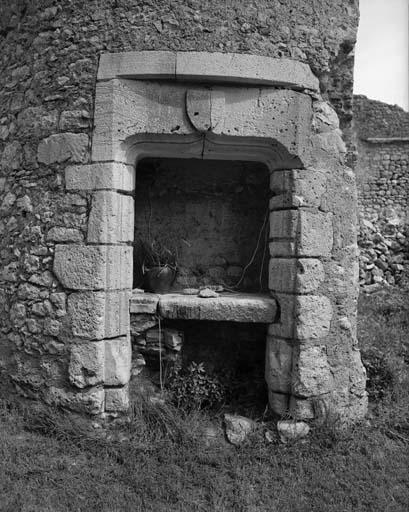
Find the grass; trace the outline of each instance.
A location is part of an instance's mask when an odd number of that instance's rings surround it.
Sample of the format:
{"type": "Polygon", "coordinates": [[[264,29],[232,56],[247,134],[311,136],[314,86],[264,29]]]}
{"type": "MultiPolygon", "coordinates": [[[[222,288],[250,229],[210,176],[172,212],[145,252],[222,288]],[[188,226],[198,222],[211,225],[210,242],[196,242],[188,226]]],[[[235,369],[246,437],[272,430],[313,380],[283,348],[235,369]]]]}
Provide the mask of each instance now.
{"type": "Polygon", "coordinates": [[[219,419],[204,412],[194,412],[182,415],[168,405],[153,405],[143,400],[135,404],[129,421],[113,425],[105,434],[81,420],[33,403],[23,404],[4,399],[0,403],[0,511],[99,511],[153,511],[229,511],[240,512],[355,511],[405,511],[409,509],[409,411],[408,370],[409,310],[404,293],[395,290],[361,298],[360,307],[359,333],[364,359],[369,367],[371,404],[368,420],[349,431],[338,431],[331,425],[316,429],[307,441],[288,445],[266,441],[265,432],[269,425],[260,426],[239,449],[224,442],[219,419]],[[210,428],[214,434],[211,441],[205,434],[210,428]]]}

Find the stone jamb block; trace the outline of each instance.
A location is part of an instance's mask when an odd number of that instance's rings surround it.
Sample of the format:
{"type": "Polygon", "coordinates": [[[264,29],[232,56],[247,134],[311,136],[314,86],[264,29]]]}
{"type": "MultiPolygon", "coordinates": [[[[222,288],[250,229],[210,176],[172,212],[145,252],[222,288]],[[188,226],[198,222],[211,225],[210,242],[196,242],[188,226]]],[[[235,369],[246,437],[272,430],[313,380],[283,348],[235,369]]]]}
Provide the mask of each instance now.
{"type": "Polygon", "coordinates": [[[315,346],[309,347],[300,345],[294,347],[293,358],[292,381],[292,394],[296,396],[305,398],[314,397],[328,393],[334,388],[334,378],[329,365],[325,346],[315,346]]]}
{"type": "Polygon", "coordinates": [[[311,207],[319,207],[321,203],[321,199],[325,191],[327,179],[327,175],[325,171],[312,169],[305,169],[297,170],[279,170],[273,171],[270,175],[270,189],[273,194],[269,202],[270,210],[286,208],[311,207]]]}
{"type": "Polygon", "coordinates": [[[326,257],[331,255],[333,244],[333,236],[332,213],[324,213],[319,211],[301,208],[297,210],[286,210],[274,211],[270,213],[270,239],[270,256],[326,257]]]}
{"type": "Polygon", "coordinates": [[[77,343],[72,345],[71,347],[69,367],[68,371],[71,384],[79,388],[84,388],[90,386],[95,386],[104,383],[104,342],[89,342],[87,343],[77,343]]]}
{"type": "Polygon", "coordinates": [[[329,334],[333,312],[331,302],[326,296],[300,295],[295,295],[275,294],[276,298],[280,307],[280,318],[279,322],[270,325],[268,331],[269,335],[276,336],[288,339],[293,339],[302,341],[319,339],[324,337],[329,334]]]}
{"type": "Polygon", "coordinates": [[[67,309],[70,320],[72,333],[76,338],[80,338],[88,340],[99,340],[127,335],[130,329],[129,306],[129,291],[121,291],[105,292],[102,291],[98,292],[82,292],[70,294],[68,298],[68,305],[67,309]]]}
{"type": "Polygon", "coordinates": [[[126,385],[122,387],[105,388],[105,412],[126,412],[129,407],[129,387],[130,386],[126,385]]]}
{"type": "Polygon", "coordinates": [[[101,245],[89,246],[69,244],[65,245],[56,245],[54,260],[54,273],[64,287],[74,290],[102,290],[129,289],[132,285],[132,271],[133,261],[132,257],[133,251],[132,247],[101,245]]]}
{"type": "Polygon", "coordinates": [[[289,404],[290,396],[286,394],[281,393],[277,393],[268,389],[268,400],[270,409],[275,413],[283,417],[288,415],[289,409],[289,404]]]}
{"type": "Polygon", "coordinates": [[[325,278],[325,274],[323,265],[320,260],[311,258],[271,258],[269,264],[269,289],[275,292],[298,293],[310,293],[316,291],[325,278]]]}
{"type": "Polygon", "coordinates": [[[97,415],[103,412],[104,406],[104,390],[102,386],[94,387],[78,390],[74,392],[52,386],[44,388],[44,398],[47,404],[62,406],[74,411],[93,415],[97,415]]]}
{"type": "Polygon", "coordinates": [[[123,195],[115,191],[97,191],[93,194],[92,201],[92,205],[88,223],[88,234],[87,239],[88,243],[97,243],[102,244],[109,243],[132,242],[134,237],[134,200],[132,196],[123,195]]]}
{"type": "Polygon", "coordinates": [[[269,390],[272,391],[287,394],[291,393],[291,375],[293,360],[293,347],[288,341],[279,339],[268,335],[266,345],[266,355],[265,378],[269,390]]]}
{"type": "Polygon", "coordinates": [[[289,411],[288,411],[292,418],[296,419],[309,420],[314,419],[317,415],[315,409],[315,398],[302,398],[291,395],[289,405],[289,411]]]}
{"type": "Polygon", "coordinates": [[[131,345],[130,336],[124,336],[119,338],[104,340],[105,346],[105,386],[116,386],[128,384],[131,374],[132,350],[131,345]]]}
{"type": "Polygon", "coordinates": [[[271,239],[295,239],[297,231],[297,226],[299,218],[299,214],[298,210],[283,210],[279,211],[275,211],[270,213],[270,233],[269,235],[271,239]]]}
{"type": "Polygon", "coordinates": [[[101,162],[85,165],[80,165],[70,166],[65,169],[65,174],[66,190],[94,191],[95,190],[117,190],[127,192],[133,192],[135,189],[135,170],[133,166],[117,162],[101,162]]]}

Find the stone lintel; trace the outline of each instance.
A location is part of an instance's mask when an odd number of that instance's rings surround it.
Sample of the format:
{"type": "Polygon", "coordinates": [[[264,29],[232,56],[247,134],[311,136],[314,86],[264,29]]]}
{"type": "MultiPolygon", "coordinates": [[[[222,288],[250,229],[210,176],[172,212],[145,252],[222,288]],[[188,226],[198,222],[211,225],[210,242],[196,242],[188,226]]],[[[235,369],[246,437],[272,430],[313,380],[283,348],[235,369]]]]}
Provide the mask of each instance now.
{"type": "Polygon", "coordinates": [[[159,296],[158,313],[164,318],[174,319],[197,320],[225,321],[238,322],[261,323],[270,323],[274,322],[277,308],[275,300],[268,296],[248,294],[231,294],[221,295],[216,298],[202,298],[195,296],[190,296],[179,294],[167,294],[159,296]]]}
{"type": "Polygon", "coordinates": [[[139,79],[137,80],[150,79],[175,79],[176,71],[176,52],[168,51],[130,51],[132,52],[105,53],[100,56],[97,79],[100,80],[109,80],[117,77],[139,79]]]}
{"type": "Polygon", "coordinates": [[[95,110],[95,129],[93,134],[92,161],[117,161],[133,163],[144,155],[169,156],[173,154],[203,158],[206,151],[215,158],[238,159],[237,146],[243,144],[249,147],[249,140],[253,141],[252,150],[259,154],[259,147],[253,147],[261,144],[273,160],[279,160],[278,165],[300,168],[308,159],[312,104],[310,96],[293,90],[217,85],[211,88],[211,92],[198,88],[191,89],[187,84],[176,82],[148,82],[140,80],[116,79],[107,82],[99,82],[96,87],[95,110]],[[224,153],[230,145],[229,155],[217,155],[219,149],[224,153]],[[189,120],[189,116],[197,120],[196,127],[189,120]]]}
{"type": "Polygon", "coordinates": [[[176,79],[190,81],[195,80],[217,82],[279,86],[286,87],[290,89],[309,89],[318,90],[319,84],[318,80],[313,74],[308,65],[291,59],[280,59],[262,56],[230,53],[190,52],[176,52],[176,79]]]}
{"type": "Polygon", "coordinates": [[[98,80],[107,80],[119,77],[140,80],[166,79],[217,83],[235,83],[247,85],[261,85],[286,87],[290,89],[306,89],[319,90],[319,83],[308,65],[295,60],[285,58],[281,59],[255,55],[213,52],[207,52],[136,51],[130,52],[101,54],[98,72],[98,80]]]}

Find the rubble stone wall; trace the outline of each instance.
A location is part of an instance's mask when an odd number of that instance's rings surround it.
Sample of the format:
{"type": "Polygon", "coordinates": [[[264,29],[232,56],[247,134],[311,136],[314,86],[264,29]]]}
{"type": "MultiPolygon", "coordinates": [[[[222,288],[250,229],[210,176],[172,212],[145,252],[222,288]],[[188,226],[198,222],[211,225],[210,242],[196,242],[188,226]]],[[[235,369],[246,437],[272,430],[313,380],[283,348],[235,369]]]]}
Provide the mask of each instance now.
{"type": "MultiPolygon", "coordinates": [[[[122,257],[129,272],[128,231],[112,232],[108,221],[105,232],[89,230],[89,222],[105,204],[112,218],[116,213],[109,206],[119,201],[123,210],[127,208],[132,176],[126,169],[118,175],[106,172],[110,164],[91,164],[91,135],[93,131],[95,87],[100,53],[139,50],[185,50],[229,52],[285,57],[308,63],[319,80],[322,96],[336,105],[343,127],[347,129],[351,121],[352,61],[351,52],[356,36],[357,0],[321,0],[313,3],[308,0],[262,1],[252,5],[248,1],[189,0],[141,1],[91,0],[85,3],[81,0],[14,0],[0,4],[0,252],[2,260],[0,284],[0,363],[20,393],[91,413],[100,413],[104,406],[104,382],[110,385],[109,403],[112,407],[124,397],[119,391],[117,377],[122,375],[121,386],[129,376],[122,373],[119,354],[126,354],[130,344],[121,330],[116,330],[125,297],[121,290],[128,277],[119,273],[108,276],[104,273],[106,262],[118,262],[122,257]],[[110,245],[112,236],[119,247],[110,245]],[[60,265],[62,253],[67,265],[60,265]]],[[[335,196],[326,202],[334,213],[334,253],[338,263],[324,258],[323,265],[333,277],[327,282],[338,288],[350,278],[350,288],[339,293],[329,290],[337,309],[332,318],[334,332],[345,340],[344,350],[347,355],[340,363],[340,355],[329,342],[303,352],[304,361],[316,357],[324,364],[323,350],[328,350],[328,365],[337,370],[345,404],[352,404],[351,385],[362,401],[364,381],[354,340],[355,300],[353,262],[356,257],[353,227],[343,225],[341,206],[336,191],[347,183],[354,187],[352,178],[340,163],[328,191],[335,196]],[[346,315],[352,320],[337,322],[346,315]]],[[[324,156],[328,148],[343,148],[339,134],[317,134],[324,156]]],[[[318,109],[317,125],[326,122],[324,114],[318,109]]],[[[322,373],[330,379],[329,370],[322,373]]]]}
{"type": "Polygon", "coordinates": [[[360,218],[361,284],[369,284],[386,282],[390,284],[398,284],[407,280],[409,259],[409,113],[397,106],[390,105],[361,96],[354,96],[354,122],[358,151],[358,159],[356,169],[360,218]]]}

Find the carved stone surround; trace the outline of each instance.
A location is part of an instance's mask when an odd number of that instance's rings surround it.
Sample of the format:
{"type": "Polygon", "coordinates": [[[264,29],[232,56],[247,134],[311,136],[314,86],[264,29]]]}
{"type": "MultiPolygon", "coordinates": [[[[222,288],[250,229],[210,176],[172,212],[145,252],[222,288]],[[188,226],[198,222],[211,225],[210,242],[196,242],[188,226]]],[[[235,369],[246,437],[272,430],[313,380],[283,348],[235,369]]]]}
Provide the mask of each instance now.
{"type": "MultiPolygon", "coordinates": [[[[129,299],[132,286],[132,245],[133,239],[135,166],[145,156],[258,161],[266,164],[271,174],[269,287],[278,304],[279,316],[269,329],[266,357],[266,376],[271,407],[281,415],[288,411],[296,418],[314,417],[313,399],[320,399],[353,417],[362,416],[366,407],[365,376],[359,361],[351,357],[354,325],[347,341],[336,340],[348,347],[348,356],[335,371],[327,358],[331,329],[342,315],[336,308],[333,295],[324,285],[331,281],[335,266],[334,212],[322,205],[329,173],[342,171],[343,142],[339,134],[336,115],[328,105],[319,100],[318,81],[306,64],[290,60],[245,55],[184,52],[131,52],[101,55],[96,88],[94,130],[92,141],[92,163],[66,168],[66,191],[88,191],[93,195],[86,244],[62,244],[56,247],[54,270],[61,283],[72,291],[68,304],[73,339],[81,348],[81,354],[71,359],[78,365],[78,358],[100,366],[104,376],[105,396],[100,408],[109,411],[127,410],[131,357],[129,314],[129,299]],[[348,368],[353,368],[355,390],[351,396],[351,376],[348,368]]],[[[348,293],[353,296],[356,278],[348,275],[348,293]]],[[[342,270],[356,260],[355,252],[349,261],[338,265],[342,270]]],[[[347,195],[355,201],[352,184],[347,195]]]]}

